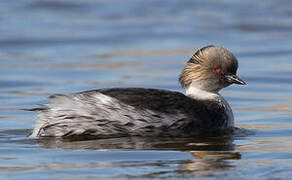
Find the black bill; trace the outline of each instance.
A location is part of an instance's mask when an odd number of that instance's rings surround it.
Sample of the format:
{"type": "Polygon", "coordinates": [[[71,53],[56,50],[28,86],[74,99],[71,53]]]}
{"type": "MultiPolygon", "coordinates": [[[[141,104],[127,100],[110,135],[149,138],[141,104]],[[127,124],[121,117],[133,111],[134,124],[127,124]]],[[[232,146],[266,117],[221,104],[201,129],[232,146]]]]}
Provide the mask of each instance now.
{"type": "Polygon", "coordinates": [[[234,83],[235,84],[246,85],[246,82],[245,82],[238,77],[238,76],[232,74],[230,75],[225,75],[225,77],[226,81],[232,84],[234,83]]]}

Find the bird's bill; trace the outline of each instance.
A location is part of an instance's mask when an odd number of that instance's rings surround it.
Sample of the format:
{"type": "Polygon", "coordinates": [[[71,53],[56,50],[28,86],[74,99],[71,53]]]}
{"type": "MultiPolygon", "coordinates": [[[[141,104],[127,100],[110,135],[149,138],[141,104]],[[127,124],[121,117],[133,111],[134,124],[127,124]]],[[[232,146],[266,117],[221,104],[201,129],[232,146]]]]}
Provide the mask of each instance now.
{"type": "Polygon", "coordinates": [[[238,76],[232,74],[230,75],[225,75],[225,77],[226,81],[232,84],[234,83],[235,84],[246,85],[246,82],[239,78],[238,76]]]}

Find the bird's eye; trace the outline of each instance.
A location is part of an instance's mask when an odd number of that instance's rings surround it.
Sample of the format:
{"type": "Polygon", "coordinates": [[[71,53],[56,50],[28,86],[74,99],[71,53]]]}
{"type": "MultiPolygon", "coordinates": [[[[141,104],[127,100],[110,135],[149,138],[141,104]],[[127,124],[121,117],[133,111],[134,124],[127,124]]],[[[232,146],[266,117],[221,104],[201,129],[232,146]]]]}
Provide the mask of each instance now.
{"type": "Polygon", "coordinates": [[[215,68],[215,70],[214,71],[218,73],[221,72],[221,68],[215,68]]]}

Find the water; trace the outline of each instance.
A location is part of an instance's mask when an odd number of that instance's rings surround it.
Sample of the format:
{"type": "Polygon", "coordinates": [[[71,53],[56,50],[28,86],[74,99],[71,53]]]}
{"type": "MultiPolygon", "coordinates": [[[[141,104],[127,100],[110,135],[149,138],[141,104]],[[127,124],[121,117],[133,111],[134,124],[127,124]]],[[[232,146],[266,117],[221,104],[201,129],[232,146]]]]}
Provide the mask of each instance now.
{"type": "Polygon", "coordinates": [[[191,178],[204,179],[288,179],[292,177],[292,58],[292,2],[267,0],[260,2],[250,0],[242,1],[225,0],[221,1],[210,0],[186,1],[146,1],[126,0],[122,1],[106,0],[94,1],[90,0],[22,1],[0,1],[0,162],[0,179],[124,179],[128,178],[137,179],[155,178],[160,179],[187,179],[191,178]],[[182,91],[177,79],[183,65],[195,49],[210,44],[220,45],[231,49],[238,58],[240,64],[239,75],[249,84],[245,86],[231,86],[221,92],[233,108],[237,127],[249,129],[252,133],[241,132],[240,136],[199,138],[146,138],[80,139],[73,140],[49,139],[36,140],[25,137],[31,130],[36,117],[35,113],[20,110],[24,108],[31,108],[48,102],[47,95],[54,93],[67,93],[106,87],[148,87],[182,91]]]}

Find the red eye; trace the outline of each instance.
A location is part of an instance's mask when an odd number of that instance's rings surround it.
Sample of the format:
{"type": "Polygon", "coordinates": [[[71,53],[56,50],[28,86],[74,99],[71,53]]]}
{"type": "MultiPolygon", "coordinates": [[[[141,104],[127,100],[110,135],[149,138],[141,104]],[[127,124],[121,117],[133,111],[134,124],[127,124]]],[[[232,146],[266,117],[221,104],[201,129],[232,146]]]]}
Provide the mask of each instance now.
{"type": "Polygon", "coordinates": [[[221,68],[216,68],[215,71],[216,72],[218,73],[221,72],[221,68]]]}

